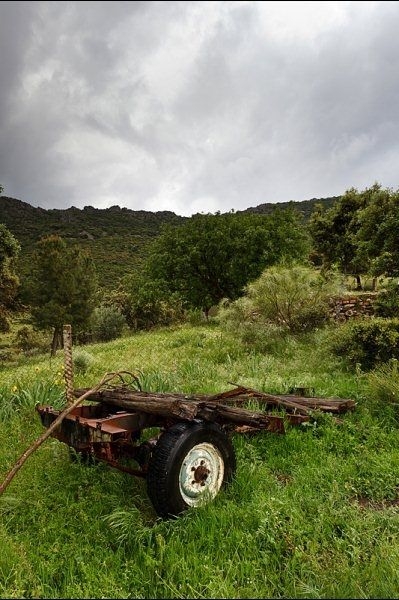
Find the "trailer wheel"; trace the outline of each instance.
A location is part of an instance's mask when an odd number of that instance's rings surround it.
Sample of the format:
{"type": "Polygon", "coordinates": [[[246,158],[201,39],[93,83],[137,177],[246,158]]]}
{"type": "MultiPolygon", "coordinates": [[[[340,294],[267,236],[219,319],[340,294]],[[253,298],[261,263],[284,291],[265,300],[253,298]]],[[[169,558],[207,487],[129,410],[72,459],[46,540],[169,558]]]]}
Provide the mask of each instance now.
{"type": "Polygon", "coordinates": [[[214,423],[197,422],[193,423],[179,423],[169,428],[161,435],[150,460],[147,479],[147,492],[158,515],[164,518],[173,517],[190,507],[195,507],[215,497],[223,485],[231,480],[235,470],[235,452],[229,437],[214,423]]]}

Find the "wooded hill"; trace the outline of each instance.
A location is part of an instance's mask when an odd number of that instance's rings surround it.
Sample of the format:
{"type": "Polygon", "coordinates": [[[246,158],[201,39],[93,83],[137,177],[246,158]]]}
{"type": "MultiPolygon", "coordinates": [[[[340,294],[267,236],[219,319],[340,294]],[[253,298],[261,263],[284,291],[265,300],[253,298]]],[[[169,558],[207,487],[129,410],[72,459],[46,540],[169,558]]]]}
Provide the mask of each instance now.
{"type": "MultiPolygon", "coordinates": [[[[19,268],[22,275],[29,273],[32,253],[36,242],[42,237],[52,234],[59,234],[69,243],[89,248],[101,278],[101,283],[106,287],[114,287],[119,279],[125,274],[134,270],[145,256],[148,245],[158,234],[163,224],[181,224],[187,219],[170,211],[153,212],[147,211],[137,211],[116,206],[105,209],[99,209],[89,206],[80,209],[73,207],[66,209],[45,209],[33,206],[20,200],[0,195],[0,223],[4,223],[20,242],[22,249],[19,268]]],[[[300,202],[266,203],[237,212],[248,212],[260,214],[269,214],[278,209],[294,208],[299,211],[307,221],[317,202],[329,208],[338,197],[313,199],[300,202]]]]}

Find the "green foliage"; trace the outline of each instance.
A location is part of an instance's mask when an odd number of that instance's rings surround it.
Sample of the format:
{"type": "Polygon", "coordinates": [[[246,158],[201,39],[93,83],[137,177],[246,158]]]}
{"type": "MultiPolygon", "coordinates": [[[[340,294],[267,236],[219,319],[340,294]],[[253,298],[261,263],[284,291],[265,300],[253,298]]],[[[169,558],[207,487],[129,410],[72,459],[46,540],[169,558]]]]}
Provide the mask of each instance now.
{"type": "Polygon", "coordinates": [[[16,347],[24,352],[24,353],[29,354],[35,351],[46,351],[49,347],[49,342],[48,338],[39,332],[27,326],[24,326],[18,330],[15,336],[14,341],[16,347]]]}
{"type": "Polygon", "coordinates": [[[377,369],[370,373],[368,377],[368,388],[369,396],[375,405],[376,411],[384,410],[385,405],[390,405],[394,410],[394,414],[397,420],[399,413],[399,379],[398,364],[397,360],[393,359],[390,362],[382,365],[377,369]]]}
{"type": "Polygon", "coordinates": [[[19,200],[2,196],[0,200],[0,222],[4,222],[10,230],[18,239],[22,247],[19,264],[22,281],[30,276],[33,255],[37,241],[44,236],[57,235],[62,236],[68,246],[76,246],[91,252],[101,285],[108,289],[116,288],[120,279],[128,273],[138,268],[147,254],[147,247],[159,230],[163,223],[182,223],[186,219],[168,211],[159,212],[135,211],[115,206],[105,209],[98,209],[88,206],[83,209],[73,207],[63,210],[37,208],[19,200]]]}
{"type": "Polygon", "coordinates": [[[196,215],[180,227],[165,227],[160,236],[154,243],[147,267],[149,279],[153,281],[164,281],[170,291],[180,294],[190,306],[207,311],[225,297],[233,299],[238,297],[247,283],[257,277],[265,267],[284,259],[290,260],[303,258],[307,251],[307,238],[293,211],[275,211],[271,216],[263,217],[248,214],[196,215]]]}
{"type": "Polygon", "coordinates": [[[51,236],[43,238],[37,245],[30,291],[30,298],[32,306],[32,317],[37,327],[41,329],[54,328],[53,350],[60,338],[63,324],[70,323],[73,327],[75,334],[86,328],[94,306],[94,294],[96,287],[96,278],[92,260],[87,253],[76,247],[68,248],[63,240],[57,236],[51,236]]]}
{"type": "Polygon", "coordinates": [[[368,196],[368,201],[358,217],[361,225],[358,235],[359,242],[362,253],[368,257],[371,262],[371,270],[374,275],[385,274],[391,276],[399,276],[399,190],[383,189],[378,184],[365,192],[368,196]]]}
{"type": "Polygon", "coordinates": [[[78,374],[82,374],[86,373],[93,364],[95,360],[92,354],[91,354],[85,350],[80,349],[75,351],[73,355],[73,360],[75,372],[78,374]]]}
{"type": "Polygon", "coordinates": [[[376,316],[387,317],[399,317],[399,281],[395,279],[390,281],[384,290],[379,293],[373,305],[376,316]]]}
{"type": "Polygon", "coordinates": [[[120,337],[126,324],[125,318],[118,308],[115,306],[103,306],[97,307],[93,312],[90,323],[90,327],[95,341],[109,341],[118,337],[120,337]]]}
{"type": "Polygon", "coordinates": [[[328,278],[324,277],[317,271],[308,267],[296,265],[292,267],[273,267],[265,270],[257,281],[249,285],[247,293],[255,309],[261,314],[264,319],[293,332],[308,331],[321,326],[328,318],[329,298],[340,290],[340,282],[334,274],[328,278]]]}
{"type": "Polygon", "coordinates": [[[387,361],[393,358],[399,358],[399,319],[371,318],[373,319],[357,320],[349,321],[338,328],[332,336],[331,347],[336,354],[346,358],[354,365],[358,362],[362,368],[366,370],[373,368],[376,364],[387,361]]]}
{"type": "Polygon", "coordinates": [[[322,257],[324,265],[328,267],[335,264],[345,273],[350,273],[359,276],[369,270],[375,277],[384,274],[391,276],[399,275],[399,191],[394,191],[390,188],[384,189],[378,183],[360,192],[353,188],[347,191],[333,207],[326,211],[323,207],[317,208],[310,219],[309,230],[312,236],[314,250],[322,257]]]}
{"type": "MultiPolygon", "coordinates": [[[[0,196],[0,219],[18,239],[22,247],[19,263],[19,270],[22,282],[29,277],[36,242],[42,237],[53,234],[63,237],[69,245],[77,245],[91,252],[99,278],[100,284],[108,290],[117,288],[119,282],[123,277],[139,268],[147,256],[149,244],[159,233],[162,224],[183,224],[187,219],[168,211],[156,212],[136,211],[116,206],[105,209],[98,209],[88,206],[82,210],[74,207],[63,210],[55,209],[47,210],[33,206],[16,199],[0,196]]],[[[279,208],[293,208],[308,218],[316,199],[307,201],[272,204],[263,204],[243,212],[262,214],[270,214],[279,208]]],[[[331,206],[335,198],[319,199],[326,206],[331,206]]],[[[25,285],[21,290],[24,301],[25,285]]]]}
{"type": "Polygon", "coordinates": [[[185,312],[182,298],[178,292],[171,292],[166,284],[164,280],[151,280],[142,275],[131,279],[129,288],[130,294],[128,314],[128,324],[134,329],[148,329],[155,326],[168,325],[181,322],[185,317],[185,312]]]}
{"type": "Polygon", "coordinates": [[[232,302],[225,300],[220,304],[218,316],[218,320],[223,330],[234,336],[244,345],[254,349],[259,352],[274,352],[284,338],[286,332],[284,328],[263,318],[261,314],[256,310],[252,301],[246,295],[232,302]]]}
{"type": "Polygon", "coordinates": [[[56,408],[62,408],[65,402],[62,388],[53,382],[42,380],[38,380],[29,386],[14,385],[10,387],[0,386],[0,421],[6,421],[16,417],[14,416],[27,409],[33,409],[37,404],[46,405],[50,405],[56,408]]]}
{"type": "Polygon", "coordinates": [[[368,259],[366,254],[360,253],[357,235],[360,228],[360,212],[366,205],[369,200],[369,190],[361,193],[351,187],[327,212],[323,206],[317,206],[315,211],[312,215],[309,224],[309,228],[313,241],[314,250],[322,257],[323,264],[327,269],[336,266],[343,272],[358,275],[365,272],[368,267],[368,259]]]}
{"type": "Polygon", "coordinates": [[[271,203],[264,203],[257,206],[249,208],[238,212],[266,215],[270,215],[276,210],[284,210],[288,209],[297,211],[301,217],[303,217],[305,221],[309,220],[317,204],[322,206],[326,209],[330,208],[339,200],[340,196],[332,196],[334,197],[318,198],[302,201],[294,201],[271,203]]]}
{"type": "Polygon", "coordinates": [[[328,321],[329,298],[338,291],[340,283],[334,275],[327,279],[318,272],[308,267],[296,265],[292,267],[276,266],[265,270],[257,281],[249,285],[246,289],[246,296],[222,308],[219,318],[224,327],[240,336],[243,342],[261,349],[270,351],[286,332],[297,333],[309,331],[322,326],[328,321]]]}
{"type": "Polygon", "coordinates": [[[0,224],[0,332],[6,332],[10,330],[9,319],[9,313],[10,309],[14,308],[14,301],[18,290],[19,280],[15,272],[15,262],[20,250],[20,247],[16,239],[6,227],[5,225],[0,224]]]}

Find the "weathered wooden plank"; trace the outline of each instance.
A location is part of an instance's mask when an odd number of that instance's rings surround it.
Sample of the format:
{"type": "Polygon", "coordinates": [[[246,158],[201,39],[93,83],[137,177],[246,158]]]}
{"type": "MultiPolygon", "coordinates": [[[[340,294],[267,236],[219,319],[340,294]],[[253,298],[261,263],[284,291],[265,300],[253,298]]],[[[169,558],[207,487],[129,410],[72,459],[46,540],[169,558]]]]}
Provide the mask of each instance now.
{"type": "Polygon", "coordinates": [[[279,432],[284,432],[284,423],[282,417],[271,415],[261,412],[225,405],[220,403],[201,400],[186,399],[184,396],[179,398],[172,396],[136,392],[114,389],[116,390],[104,390],[92,395],[90,399],[97,402],[105,402],[110,405],[132,411],[140,411],[145,413],[158,415],[162,417],[190,421],[196,418],[223,423],[235,423],[243,425],[257,426],[268,431],[279,432]]]}

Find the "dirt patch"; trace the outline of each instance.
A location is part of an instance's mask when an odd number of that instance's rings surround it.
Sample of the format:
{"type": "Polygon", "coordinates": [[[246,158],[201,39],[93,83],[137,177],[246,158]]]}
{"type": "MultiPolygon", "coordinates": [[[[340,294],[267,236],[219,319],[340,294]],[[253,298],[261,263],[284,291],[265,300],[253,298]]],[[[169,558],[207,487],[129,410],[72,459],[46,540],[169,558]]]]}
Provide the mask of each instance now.
{"type": "Polygon", "coordinates": [[[399,498],[391,500],[386,499],[381,501],[374,501],[368,498],[364,497],[356,497],[352,499],[352,502],[358,505],[361,509],[369,508],[376,511],[384,510],[388,508],[393,508],[391,507],[399,508],[399,498]]]}
{"type": "Polygon", "coordinates": [[[292,476],[282,473],[279,473],[275,474],[275,476],[280,483],[284,485],[286,485],[292,482],[293,478],[292,476]]]}

